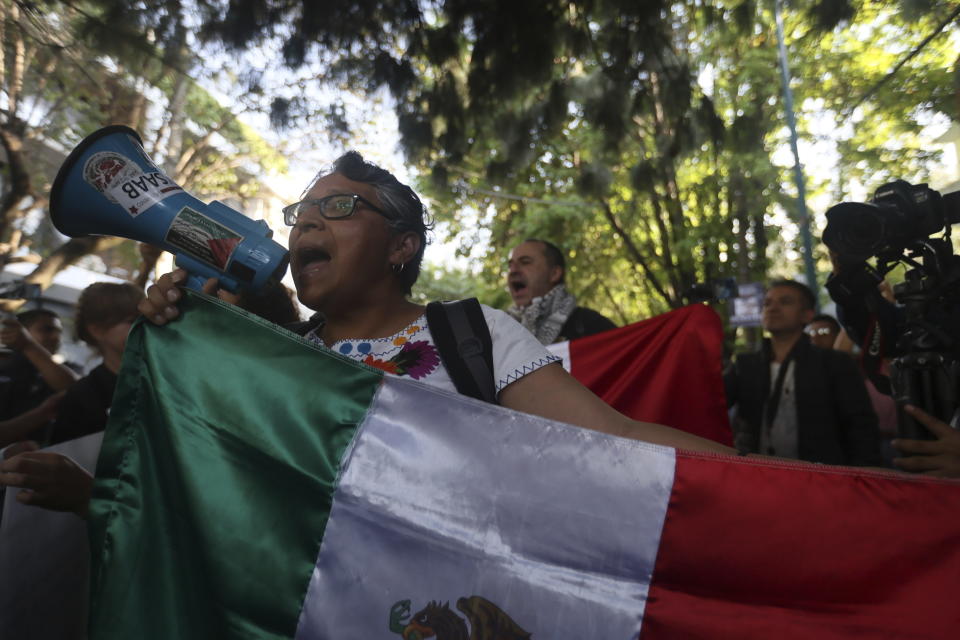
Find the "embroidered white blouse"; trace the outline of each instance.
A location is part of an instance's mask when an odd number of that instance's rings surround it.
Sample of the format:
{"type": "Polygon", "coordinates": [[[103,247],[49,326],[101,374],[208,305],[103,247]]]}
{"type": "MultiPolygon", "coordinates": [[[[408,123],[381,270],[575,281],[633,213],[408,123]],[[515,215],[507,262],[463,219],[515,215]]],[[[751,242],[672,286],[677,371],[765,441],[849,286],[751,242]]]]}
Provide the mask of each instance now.
{"type": "MultiPolygon", "coordinates": [[[[455,392],[455,385],[443,365],[426,321],[426,316],[422,316],[392,336],[376,339],[351,339],[338,341],[328,347],[333,351],[398,376],[407,376],[433,386],[455,392]]],[[[491,336],[496,394],[511,383],[541,367],[562,360],[551,353],[528,331],[502,311],[481,305],[491,336]]],[[[314,330],[304,337],[319,344],[324,344],[314,330]]]]}

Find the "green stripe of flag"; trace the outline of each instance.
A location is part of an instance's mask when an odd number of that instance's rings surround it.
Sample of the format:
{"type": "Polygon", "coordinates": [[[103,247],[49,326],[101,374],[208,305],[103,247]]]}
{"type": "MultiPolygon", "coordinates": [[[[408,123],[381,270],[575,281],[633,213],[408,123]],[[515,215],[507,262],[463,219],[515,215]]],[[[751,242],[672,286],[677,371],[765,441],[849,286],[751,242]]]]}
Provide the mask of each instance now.
{"type": "Polygon", "coordinates": [[[292,638],[331,505],[340,460],[382,379],[380,373],[316,348],[292,334],[212,298],[190,293],[180,306],[184,317],[162,329],[140,322],[131,331],[99,462],[91,507],[91,539],[93,558],[91,638],[292,638]]]}

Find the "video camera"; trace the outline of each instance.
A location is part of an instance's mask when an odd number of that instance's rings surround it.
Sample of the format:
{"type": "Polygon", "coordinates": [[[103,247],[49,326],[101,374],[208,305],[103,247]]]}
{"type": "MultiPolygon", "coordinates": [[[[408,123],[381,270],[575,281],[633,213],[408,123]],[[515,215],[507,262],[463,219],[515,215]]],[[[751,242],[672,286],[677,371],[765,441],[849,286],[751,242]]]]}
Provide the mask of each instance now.
{"type": "Polygon", "coordinates": [[[853,264],[875,257],[882,260],[900,261],[904,252],[913,245],[946,228],[948,237],[950,225],[960,221],[960,192],[942,196],[925,184],[911,185],[901,179],[879,187],[870,203],[844,202],[831,207],[826,213],[827,225],[823,235],[824,244],[837,253],[842,262],[853,264]]]}
{"type": "Polygon", "coordinates": [[[862,310],[865,317],[874,318],[875,327],[865,329],[870,338],[867,355],[876,359],[892,354],[890,382],[898,405],[898,429],[901,437],[920,439],[933,437],[926,429],[901,409],[904,404],[913,404],[949,423],[956,412],[960,395],[960,257],[954,255],[950,233],[952,224],[960,222],[960,192],[943,195],[924,184],[912,185],[901,179],[881,186],[869,203],[845,202],[832,207],[826,212],[827,222],[822,241],[836,254],[836,272],[826,285],[830,295],[841,308],[862,310]],[[904,281],[893,287],[894,296],[900,307],[894,309],[878,295],[877,287],[888,273],[901,263],[908,267],[904,281]],[[890,353],[882,353],[883,343],[896,345],[890,353]],[[882,328],[881,317],[896,318],[882,328]]]}
{"type": "Polygon", "coordinates": [[[738,288],[735,278],[720,278],[701,283],[696,283],[683,292],[683,297],[688,304],[705,302],[714,303],[724,301],[738,296],[738,288]]]}

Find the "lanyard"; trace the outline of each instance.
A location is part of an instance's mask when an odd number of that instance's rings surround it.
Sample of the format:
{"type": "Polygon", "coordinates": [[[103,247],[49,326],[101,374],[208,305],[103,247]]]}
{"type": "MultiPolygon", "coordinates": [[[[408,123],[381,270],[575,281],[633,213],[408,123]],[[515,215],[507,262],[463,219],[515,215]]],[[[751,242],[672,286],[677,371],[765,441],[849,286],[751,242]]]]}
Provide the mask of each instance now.
{"type": "Polygon", "coordinates": [[[765,428],[769,431],[777,414],[777,412],[787,371],[792,363],[794,358],[795,347],[790,352],[781,364],[772,390],[768,397],[764,412],[765,422],[765,428]]]}

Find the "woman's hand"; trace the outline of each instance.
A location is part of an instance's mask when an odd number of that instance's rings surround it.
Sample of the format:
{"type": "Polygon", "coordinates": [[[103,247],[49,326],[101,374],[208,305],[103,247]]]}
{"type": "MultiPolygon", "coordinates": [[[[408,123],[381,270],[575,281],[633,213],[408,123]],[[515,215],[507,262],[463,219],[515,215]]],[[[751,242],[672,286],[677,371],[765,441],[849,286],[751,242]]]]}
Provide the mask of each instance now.
{"type": "Polygon", "coordinates": [[[37,451],[27,451],[0,462],[0,485],[22,488],[16,495],[17,501],[23,504],[37,506],[52,510],[72,512],[83,518],[87,517],[93,482],[93,477],[70,458],[61,454],[37,451]]]}
{"type": "Polygon", "coordinates": [[[946,423],[911,405],[906,405],[905,410],[936,436],[936,440],[893,439],[893,446],[909,456],[894,459],[894,464],[901,469],[926,475],[941,477],[960,478],[960,431],[952,428],[946,423]]]}
{"type": "MultiPolygon", "coordinates": [[[[147,289],[146,296],[138,305],[138,310],[149,321],[157,325],[163,325],[179,316],[177,304],[183,296],[180,286],[187,278],[187,272],[181,268],[160,277],[155,284],[147,289]]],[[[210,277],[203,286],[203,292],[212,295],[216,295],[218,288],[218,280],[210,277]]]]}
{"type": "Polygon", "coordinates": [[[146,292],[146,296],[138,305],[138,311],[149,321],[158,325],[163,325],[179,316],[176,304],[180,300],[182,293],[179,289],[179,285],[187,279],[187,273],[182,269],[178,269],[160,277],[155,284],[149,287],[146,292]]]}

